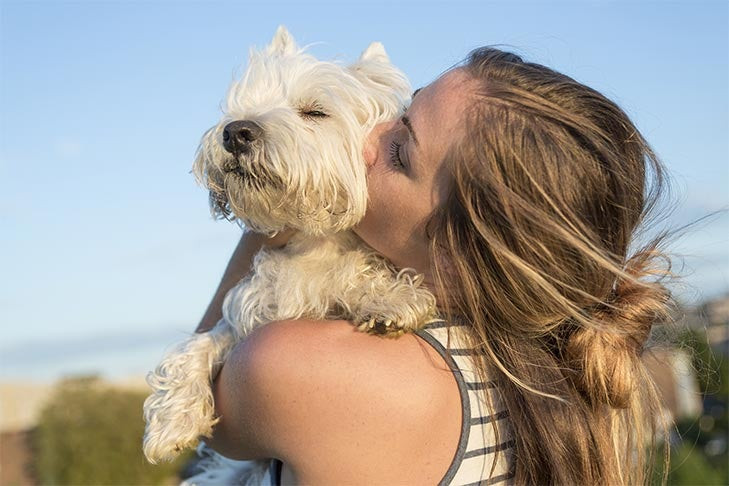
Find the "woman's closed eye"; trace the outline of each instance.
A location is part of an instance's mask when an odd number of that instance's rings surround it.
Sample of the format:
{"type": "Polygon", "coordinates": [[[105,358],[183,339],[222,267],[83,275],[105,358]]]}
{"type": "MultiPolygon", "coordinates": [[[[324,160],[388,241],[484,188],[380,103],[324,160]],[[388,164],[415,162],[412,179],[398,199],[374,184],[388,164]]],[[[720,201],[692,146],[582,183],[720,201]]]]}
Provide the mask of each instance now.
{"type": "Polygon", "coordinates": [[[405,171],[407,168],[404,162],[403,158],[401,154],[402,144],[395,140],[390,143],[389,151],[390,161],[394,168],[401,171],[405,171]]]}

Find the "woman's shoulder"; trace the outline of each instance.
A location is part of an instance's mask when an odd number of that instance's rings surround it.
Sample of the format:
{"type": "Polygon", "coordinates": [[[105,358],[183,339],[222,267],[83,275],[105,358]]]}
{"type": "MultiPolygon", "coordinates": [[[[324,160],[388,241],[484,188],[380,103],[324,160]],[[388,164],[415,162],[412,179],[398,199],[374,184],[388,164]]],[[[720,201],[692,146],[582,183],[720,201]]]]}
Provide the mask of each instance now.
{"type": "MultiPolygon", "coordinates": [[[[387,396],[415,412],[423,402],[422,397],[454,383],[451,372],[434,349],[412,333],[396,338],[386,338],[360,332],[348,321],[286,320],[271,323],[257,330],[246,341],[246,365],[256,369],[268,383],[286,383],[291,389],[301,395],[314,384],[327,392],[327,396],[342,394],[336,397],[343,401],[372,402],[372,397],[389,388],[387,396]]],[[[370,402],[367,406],[369,413],[377,413],[377,404],[370,402]]]]}
{"type": "Polygon", "coordinates": [[[386,474],[401,474],[408,457],[429,457],[432,471],[419,471],[414,474],[432,474],[436,483],[447,468],[458,443],[460,424],[460,396],[452,374],[438,352],[412,333],[393,339],[360,333],[347,321],[290,320],[271,323],[257,330],[246,339],[244,361],[240,363],[254,377],[247,382],[257,384],[253,392],[267,402],[261,406],[271,415],[265,422],[276,426],[270,432],[277,455],[295,471],[299,481],[341,481],[355,470],[375,481],[403,481],[406,477],[386,474]],[[431,427],[435,420],[446,427],[431,427]],[[340,464],[340,472],[333,464],[340,464]]]}
{"type": "MultiPolygon", "coordinates": [[[[328,380],[339,381],[344,378],[356,378],[359,390],[370,384],[379,390],[386,385],[396,383],[398,388],[413,392],[417,388],[437,388],[445,382],[449,384],[453,381],[450,371],[436,350],[414,334],[407,334],[397,338],[388,338],[359,332],[350,322],[339,320],[285,320],[271,323],[255,331],[247,340],[248,362],[264,373],[284,374],[275,378],[302,379],[301,383],[308,384],[317,379],[324,386],[328,380]]],[[[348,393],[361,393],[354,389],[347,389],[348,393]]]]}
{"type": "Polygon", "coordinates": [[[285,352],[289,358],[301,357],[309,362],[324,366],[323,370],[330,370],[328,365],[333,364],[332,357],[340,357],[333,369],[339,369],[348,364],[352,366],[385,367],[411,367],[413,362],[423,358],[430,353],[413,334],[406,334],[398,338],[390,338],[359,332],[352,323],[342,320],[315,320],[302,319],[294,320],[275,321],[257,329],[246,339],[247,347],[261,358],[279,356],[285,352]]]}

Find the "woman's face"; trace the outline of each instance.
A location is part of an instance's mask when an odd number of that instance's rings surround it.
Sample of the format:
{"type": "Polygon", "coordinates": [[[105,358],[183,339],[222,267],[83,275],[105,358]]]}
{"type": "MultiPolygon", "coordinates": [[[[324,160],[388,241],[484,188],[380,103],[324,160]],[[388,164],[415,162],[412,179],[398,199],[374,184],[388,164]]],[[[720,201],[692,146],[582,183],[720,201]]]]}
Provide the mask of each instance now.
{"type": "Polygon", "coordinates": [[[460,137],[464,129],[462,121],[469,101],[467,90],[470,79],[462,69],[456,69],[449,72],[430,85],[418,91],[405,115],[397,120],[380,124],[372,130],[365,145],[364,157],[367,164],[369,200],[367,211],[363,219],[354,230],[364,241],[401,268],[412,267],[429,277],[428,244],[425,232],[425,226],[433,210],[443,203],[450,189],[450,176],[445,169],[444,157],[451,144],[460,137]]]}

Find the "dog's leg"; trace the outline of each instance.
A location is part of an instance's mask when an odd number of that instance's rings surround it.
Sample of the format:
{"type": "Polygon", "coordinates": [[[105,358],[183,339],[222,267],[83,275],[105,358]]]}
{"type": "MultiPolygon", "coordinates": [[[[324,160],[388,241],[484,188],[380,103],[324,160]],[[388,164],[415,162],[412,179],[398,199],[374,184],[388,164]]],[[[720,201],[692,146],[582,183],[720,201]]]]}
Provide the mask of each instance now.
{"type": "Polygon", "coordinates": [[[235,334],[226,321],[222,320],[207,333],[195,334],[180,344],[165,357],[155,370],[147,375],[147,381],[154,391],[144,402],[144,413],[146,427],[143,448],[146,458],[152,463],[171,460],[182,450],[194,447],[201,436],[210,437],[216,421],[211,385],[212,380],[222,366],[235,341],[235,334]]]}
{"type": "Polygon", "coordinates": [[[390,265],[380,257],[363,252],[362,258],[364,262],[351,272],[356,273],[353,285],[347,288],[342,298],[346,302],[350,303],[350,318],[360,331],[394,337],[419,329],[436,317],[435,299],[432,293],[422,285],[422,276],[409,269],[400,270],[397,274],[390,265]]]}
{"type": "MultiPolygon", "coordinates": [[[[395,336],[421,328],[436,317],[435,297],[422,283],[422,276],[409,269],[398,271],[385,259],[367,246],[352,233],[342,233],[327,240],[327,245],[313,246],[309,252],[307,266],[300,270],[302,281],[311,288],[318,289],[321,294],[318,300],[327,304],[330,316],[352,320],[361,331],[390,336],[395,336]]],[[[309,294],[317,294],[312,290],[309,294]]]]}
{"type": "Polygon", "coordinates": [[[435,300],[431,292],[420,284],[423,277],[408,270],[398,272],[384,259],[366,247],[353,235],[342,234],[325,239],[293,239],[286,251],[261,252],[255,261],[253,277],[226,297],[226,318],[244,335],[253,328],[274,320],[305,318],[317,319],[340,318],[352,320],[360,330],[377,334],[396,335],[420,328],[435,316],[435,300]]]}
{"type": "Polygon", "coordinates": [[[338,263],[341,256],[337,243],[328,239],[298,238],[294,237],[285,250],[263,250],[256,256],[251,276],[228,293],[223,305],[223,316],[233,324],[240,337],[244,337],[256,328],[272,321],[303,318],[318,319],[333,317],[332,310],[338,301],[339,288],[348,286],[347,277],[341,274],[338,263]]]}

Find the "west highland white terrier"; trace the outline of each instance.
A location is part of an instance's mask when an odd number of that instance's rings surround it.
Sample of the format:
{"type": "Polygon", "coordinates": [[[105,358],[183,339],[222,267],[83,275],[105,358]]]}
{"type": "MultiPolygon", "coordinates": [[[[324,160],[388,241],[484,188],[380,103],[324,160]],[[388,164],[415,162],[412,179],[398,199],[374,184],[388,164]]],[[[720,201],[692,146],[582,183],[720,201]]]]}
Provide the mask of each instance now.
{"type": "Polygon", "coordinates": [[[256,328],[272,321],[298,318],[351,320],[359,330],[385,335],[396,335],[422,327],[435,316],[435,297],[421,285],[422,277],[407,269],[398,271],[349,230],[363,218],[367,203],[366,165],[362,153],[366,136],[376,124],[397,117],[410,101],[410,86],[404,75],[392,65],[381,43],[372,43],[351,66],[317,60],[296,45],[288,31],[280,26],[270,45],[262,50],[252,50],[245,74],[230,87],[221,121],[204,134],[192,170],[209,191],[212,211],[219,216],[238,219],[249,229],[271,235],[288,228],[298,230],[283,249],[262,249],[255,258],[252,273],[226,294],[222,320],[209,332],[193,335],[169,353],[147,379],[154,392],[143,404],[147,424],[143,449],[149,462],[171,460],[181,451],[196,445],[201,437],[209,437],[216,422],[211,383],[233,346],[256,328]]]}

